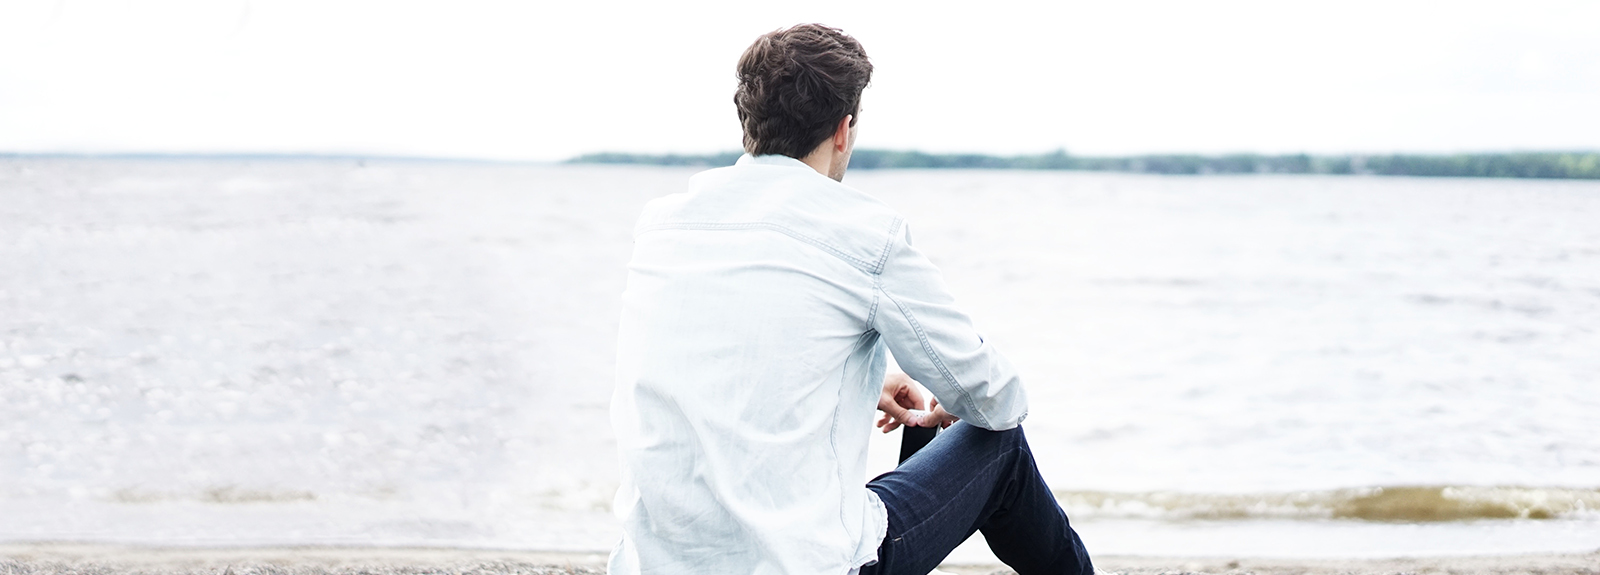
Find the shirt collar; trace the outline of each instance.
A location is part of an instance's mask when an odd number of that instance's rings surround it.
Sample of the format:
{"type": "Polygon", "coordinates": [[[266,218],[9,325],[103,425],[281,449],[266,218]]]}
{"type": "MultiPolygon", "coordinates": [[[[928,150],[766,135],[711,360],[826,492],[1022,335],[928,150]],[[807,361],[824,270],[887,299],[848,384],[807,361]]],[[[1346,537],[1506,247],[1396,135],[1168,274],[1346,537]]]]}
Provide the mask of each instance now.
{"type": "Polygon", "coordinates": [[[812,169],[810,166],[799,160],[785,155],[778,154],[762,155],[756,156],[746,153],[736,160],[736,165],[768,165],[790,167],[798,167],[808,169],[812,169]]]}

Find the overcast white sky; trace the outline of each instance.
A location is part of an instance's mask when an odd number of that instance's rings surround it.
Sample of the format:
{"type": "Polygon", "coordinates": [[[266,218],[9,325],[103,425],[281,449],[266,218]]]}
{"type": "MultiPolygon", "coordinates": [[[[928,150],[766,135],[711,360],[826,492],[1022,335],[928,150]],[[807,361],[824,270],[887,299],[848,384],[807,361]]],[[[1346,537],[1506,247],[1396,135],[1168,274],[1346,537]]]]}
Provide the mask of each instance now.
{"type": "Polygon", "coordinates": [[[278,152],[365,153],[552,160],[592,151],[702,152],[738,149],[740,133],[731,102],[734,60],[756,35],[806,20],[839,26],[862,41],[877,68],[861,120],[860,147],[1008,153],[1044,152],[1061,147],[1080,154],[1167,152],[1346,152],[1600,149],[1600,2],[1006,2],[580,2],[299,0],[0,0],[0,152],[278,152]]]}

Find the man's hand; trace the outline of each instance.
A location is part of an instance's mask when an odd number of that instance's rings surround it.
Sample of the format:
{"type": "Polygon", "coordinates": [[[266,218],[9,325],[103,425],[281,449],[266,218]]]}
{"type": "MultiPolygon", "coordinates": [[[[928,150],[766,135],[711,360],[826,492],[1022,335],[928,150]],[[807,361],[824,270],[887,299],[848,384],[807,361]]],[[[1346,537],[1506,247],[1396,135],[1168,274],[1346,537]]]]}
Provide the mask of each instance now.
{"type": "Polygon", "coordinates": [[[878,407],[883,414],[876,424],[884,433],[889,433],[902,426],[915,427],[947,427],[960,419],[945,411],[938,403],[937,398],[932,398],[929,412],[921,410],[924,400],[921,390],[910,377],[902,373],[896,373],[886,376],[878,407]]]}

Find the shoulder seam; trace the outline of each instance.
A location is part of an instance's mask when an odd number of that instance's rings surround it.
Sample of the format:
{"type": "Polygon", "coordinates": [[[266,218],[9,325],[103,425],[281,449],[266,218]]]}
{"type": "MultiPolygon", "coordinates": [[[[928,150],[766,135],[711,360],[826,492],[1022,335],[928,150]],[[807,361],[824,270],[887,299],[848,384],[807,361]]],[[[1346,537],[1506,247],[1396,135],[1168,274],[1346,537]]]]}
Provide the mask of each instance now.
{"type": "Polygon", "coordinates": [[[880,255],[878,260],[871,271],[874,275],[878,275],[882,273],[885,266],[896,235],[902,226],[904,221],[902,217],[896,216],[888,229],[887,238],[883,246],[880,251],[880,255]]]}
{"type": "Polygon", "coordinates": [[[874,329],[876,315],[880,306],[880,292],[882,292],[882,275],[873,275],[872,296],[872,300],[866,322],[866,326],[870,329],[874,329]]]}

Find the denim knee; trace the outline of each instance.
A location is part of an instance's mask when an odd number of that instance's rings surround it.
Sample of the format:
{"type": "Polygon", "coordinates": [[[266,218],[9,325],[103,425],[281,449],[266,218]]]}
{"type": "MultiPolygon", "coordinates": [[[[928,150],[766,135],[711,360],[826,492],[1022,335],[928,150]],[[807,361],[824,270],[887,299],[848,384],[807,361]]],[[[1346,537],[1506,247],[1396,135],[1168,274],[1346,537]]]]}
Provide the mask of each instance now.
{"type": "Polygon", "coordinates": [[[991,432],[998,434],[1006,448],[1020,448],[1026,450],[1028,444],[1021,425],[1009,429],[991,432]]]}

